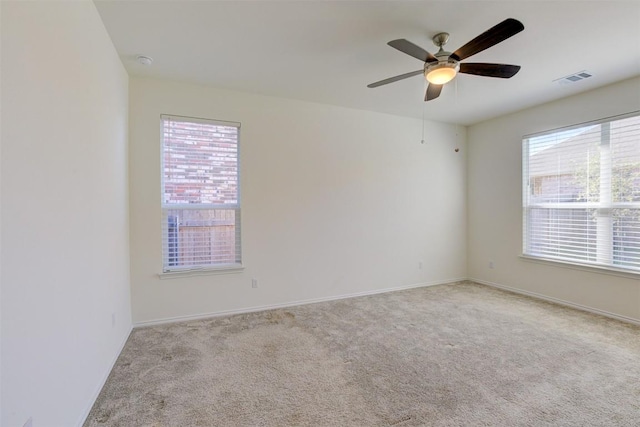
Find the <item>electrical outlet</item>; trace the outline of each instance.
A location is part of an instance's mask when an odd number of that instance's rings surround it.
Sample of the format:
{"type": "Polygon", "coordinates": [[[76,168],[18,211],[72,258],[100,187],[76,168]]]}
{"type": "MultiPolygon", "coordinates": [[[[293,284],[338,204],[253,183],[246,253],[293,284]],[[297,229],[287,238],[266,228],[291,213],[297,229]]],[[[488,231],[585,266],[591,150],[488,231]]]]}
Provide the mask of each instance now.
{"type": "Polygon", "coordinates": [[[489,264],[488,265],[490,269],[493,269],[494,267],[494,263],[493,261],[489,261],[489,264]]]}
{"type": "Polygon", "coordinates": [[[116,317],[115,313],[112,313],[111,320],[112,327],[115,327],[116,321],[116,317]]]}
{"type": "Polygon", "coordinates": [[[253,280],[252,278],[251,285],[252,283],[252,288],[257,288],[258,286],[258,280],[254,278],[253,280]]]}
{"type": "Polygon", "coordinates": [[[420,262],[419,260],[418,267],[421,271],[423,268],[423,262],[421,261],[420,262]]]}

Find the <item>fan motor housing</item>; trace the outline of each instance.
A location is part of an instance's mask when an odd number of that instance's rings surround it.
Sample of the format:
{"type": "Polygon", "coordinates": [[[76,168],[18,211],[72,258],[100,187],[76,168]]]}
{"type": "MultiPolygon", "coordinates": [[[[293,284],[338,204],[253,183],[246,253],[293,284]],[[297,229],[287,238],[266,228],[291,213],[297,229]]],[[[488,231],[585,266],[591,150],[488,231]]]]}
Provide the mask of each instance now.
{"type": "Polygon", "coordinates": [[[450,53],[446,52],[442,52],[442,54],[439,53],[434,55],[438,60],[437,62],[429,62],[425,63],[424,68],[424,72],[425,76],[431,71],[440,68],[452,68],[456,70],[456,72],[459,71],[459,61],[449,57],[450,53]]]}

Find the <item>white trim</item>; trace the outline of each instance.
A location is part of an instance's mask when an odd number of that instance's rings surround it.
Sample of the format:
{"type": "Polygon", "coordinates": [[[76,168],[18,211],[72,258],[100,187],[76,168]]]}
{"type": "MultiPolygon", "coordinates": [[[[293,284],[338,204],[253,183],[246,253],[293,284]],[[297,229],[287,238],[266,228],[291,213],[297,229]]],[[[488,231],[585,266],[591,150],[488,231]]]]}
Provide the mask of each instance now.
{"type": "Polygon", "coordinates": [[[583,311],[604,316],[610,318],[628,323],[634,324],[640,326],[640,319],[637,319],[617,314],[591,307],[548,296],[541,294],[516,288],[474,278],[471,278],[467,280],[480,284],[527,296],[561,305],[583,311]]]}
{"type": "Polygon", "coordinates": [[[180,270],[176,270],[158,273],[158,277],[162,280],[196,276],[200,276],[224,274],[236,274],[244,271],[244,267],[241,265],[230,265],[232,266],[220,267],[195,268],[180,270]]]}
{"type": "MultiPolygon", "coordinates": [[[[527,208],[534,208],[557,209],[621,209],[628,208],[635,209],[640,208],[640,202],[609,202],[605,203],[585,202],[540,202],[538,203],[530,203],[524,207],[527,208]]],[[[191,207],[194,205],[188,205],[191,207]]]]}
{"type": "Polygon", "coordinates": [[[526,261],[553,266],[561,268],[565,268],[593,273],[617,276],[632,279],[638,279],[640,275],[640,271],[636,271],[625,269],[619,269],[609,266],[593,264],[583,264],[571,261],[540,257],[523,254],[518,257],[526,261]]]}
{"type": "Polygon", "coordinates": [[[217,126],[223,126],[234,127],[239,129],[242,127],[240,122],[220,120],[214,119],[201,118],[185,116],[174,115],[164,114],[159,115],[163,121],[165,120],[185,123],[192,122],[202,124],[207,124],[217,126]]]}
{"type": "Polygon", "coordinates": [[[145,327],[158,325],[218,317],[235,315],[290,307],[345,299],[364,296],[379,294],[416,288],[458,283],[463,282],[468,279],[462,278],[433,282],[420,283],[397,287],[373,290],[333,296],[286,302],[286,303],[249,307],[237,309],[191,315],[181,316],[138,322],[133,323],[133,328],[145,327]]]}
{"type": "Polygon", "coordinates": [[[585,122],[577,123],[572,125],[555,128],[543,131],[525,135],[521,138],[526,139],[531,139],[531,138],[543,136],[563,131],[567,131],[575,129],[584,127],[593,126],[604,123],[636,116],[640,114],[640,110],[635,110],[630,112],[621,114],[598,119],[585,122]]]}
{"type": "Polygon", "coordinates": [[[185,203],[177,204],[166,203],[162,202],[161,206],[163,210],[240,210],[240,203],[216,204],[208,204],[204,203],[192,204],[183,204],[185,203]]]}
{"type": "Polygon", "coordinates": [[[123,340],[120,344],[118,350],[112,360],[110,364],[108,369],[99,383],[98,386],[92,394],[92,397],[88,406],[81,415],[78,423],[75,424],[79,427],[82,427],[86,421],[87,418],[106,382],[113,369],[129,338],[133,330],[133,326],[130,326],[128,331],[123,340]]]}

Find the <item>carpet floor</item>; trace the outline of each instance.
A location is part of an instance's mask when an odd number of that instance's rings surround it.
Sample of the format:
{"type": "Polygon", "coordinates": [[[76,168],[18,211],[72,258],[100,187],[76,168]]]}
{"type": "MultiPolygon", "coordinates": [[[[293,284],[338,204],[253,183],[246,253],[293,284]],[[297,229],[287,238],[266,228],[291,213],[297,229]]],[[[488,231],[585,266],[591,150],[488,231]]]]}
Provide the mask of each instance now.
{"type": "Polygon", "coordinates": [[[483,426],[640,426],[640,327],[468,282],[464,282],[240,315],[134,329],[85,423],[85,427],[116,426],[483,426]]]}

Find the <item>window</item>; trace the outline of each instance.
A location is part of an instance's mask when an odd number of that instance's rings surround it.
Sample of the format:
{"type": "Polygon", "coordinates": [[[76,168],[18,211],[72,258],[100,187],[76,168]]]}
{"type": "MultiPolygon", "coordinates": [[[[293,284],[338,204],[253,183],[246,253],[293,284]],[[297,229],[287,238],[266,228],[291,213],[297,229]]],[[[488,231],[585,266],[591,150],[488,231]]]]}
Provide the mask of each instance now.
{"type": "Polygon", "coordinates": [[[191,269],[237,267],[241,265],[239,178],[239,123],[161,115],[162,159],[162,227],[163,271],[168,272],[191,269]]]}
{"type": "Polygon", "coordinates": [[[526,137],[523,140],[523,176],[524,254],[536,257],[640,272],[640,116],[636,113],[526,137]]]}

